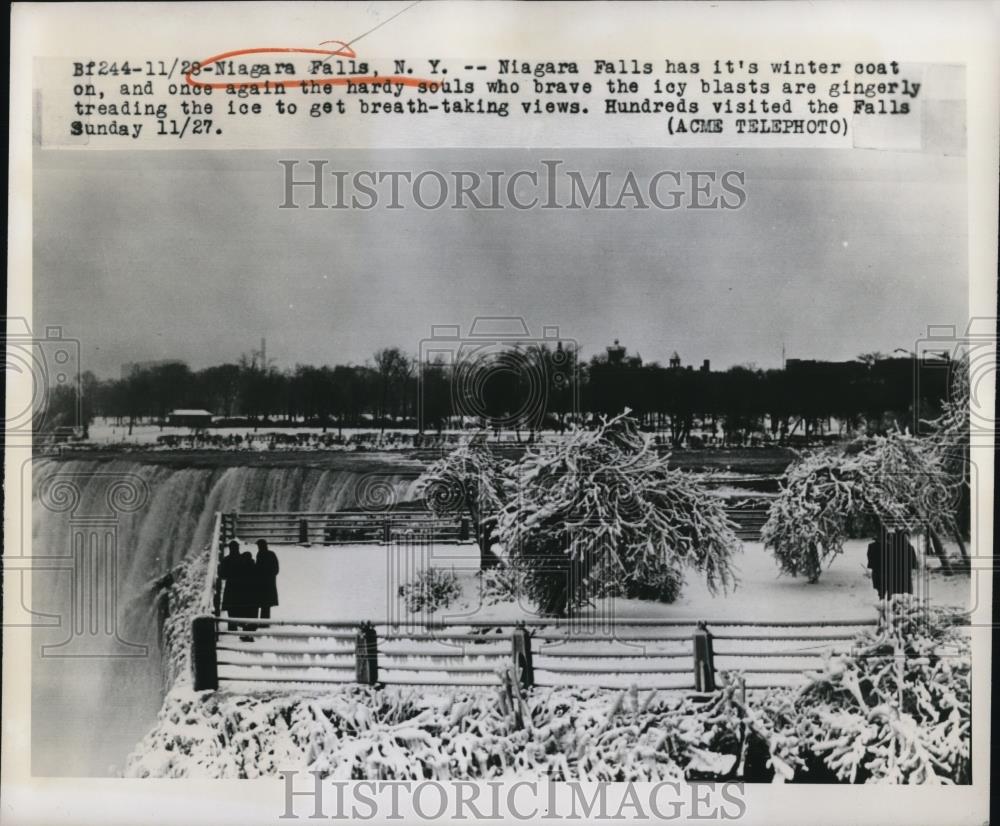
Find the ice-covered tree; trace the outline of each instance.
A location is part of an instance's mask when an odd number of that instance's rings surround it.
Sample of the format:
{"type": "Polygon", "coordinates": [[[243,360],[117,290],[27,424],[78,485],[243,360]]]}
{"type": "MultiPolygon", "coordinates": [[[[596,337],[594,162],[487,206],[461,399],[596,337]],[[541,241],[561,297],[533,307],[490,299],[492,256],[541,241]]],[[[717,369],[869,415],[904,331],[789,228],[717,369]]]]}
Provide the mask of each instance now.
{"type": "Polygon", "coordinates": [[[497,515],[507,500],[504,472],[510,461],[494,453],[489,447],[485,434],[478,434],[468,444],[458,448],[429,466],[419,478],[417,485],[432,512],[440,517],[468,516],[480,547],[482,567],[491,567],[499,561],[492,549],[492,541],[497,515]]]}
{"type": "Polygon", "coordinates": [[[634,419],[623,413],[591,431],[573,430],[559,443],[536,448],[505,472],[510,484],[509,498],[498,516],[498,533],[509,560],[523,576],[524,592],[544,615],[562,615],[613,589],[628,596],[660,595],[669,600],[677,595],[686,567],[703,573],[711,590],[728,588],[735,581],[729,559],[741,547],[720,499],[710,494],[690,474],[668,467],[667,458],[659,456],[634,419]]]}
{"type": "Polygon", "coordinates": [[[801,751],[817,754],[841,782],[906,783],[970,783],[971,709],[971,666],[969,637],[946,610],[927,606],[907,595],[898,595],[882,608],[883,614],[879,629],[862,633],[851,654],[833,655],[810,685],[795,698],[795,728],[801,751]]]}
{"type": "Polygon", "coordinates": [[[954,491],[957,506],[955,516],[954,535],[964,559],[968,557],[962,538],[962,530],[967,529],[971,502],[970,452],[971,422],[970,359],[967,353],[952,362],[948,399],[942,400],[942,413],[938,418],[927,423],[932,429],[931,441],[940,458],[942,466],[948,475],[948,480],[954,491]]]}
{"type": "Polygon", "coordinates": [[[953,530],[953,488],[939,452],[929,443],[901,433],[892,433],[802,455],[792,464],[761,533],[764,544],[772,550],[782,571],[797,576],[806,575],[811,583],[817,581],[823,569],[840,553],[851,526],[883,524],[896,529],[937,533],[953,530]]]}

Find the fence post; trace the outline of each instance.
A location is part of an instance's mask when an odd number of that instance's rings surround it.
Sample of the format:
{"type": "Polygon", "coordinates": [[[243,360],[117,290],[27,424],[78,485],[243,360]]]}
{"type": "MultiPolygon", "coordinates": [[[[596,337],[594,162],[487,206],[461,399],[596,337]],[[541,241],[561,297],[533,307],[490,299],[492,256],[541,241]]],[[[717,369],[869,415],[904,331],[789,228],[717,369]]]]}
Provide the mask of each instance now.
{"type": "Polygon", "coordinates": [[[390,527],[390,521],[388,517],[384,518],[383,526],[382,539],[383,543],[388,545],[390,541],[391,532],[390,527]]]}
{"type": "Polygon", "coordinates": [[[459,535],[459,540],[463,542],[468,541],[470,537],[470,520],[466,517],[462,517],[460,522],[459,535]]]}
{"type": "Polygon", "coordinates": [[[192,625],[192,655],[191,659],[193,675],[194,690],[218,690],[218,670],[216,644],[216,625],[214,617],[200,616],[194,619],[192,625]]]}
{"type": "Polygon", "coordinates": [[[371,623],[365,622],[360,625],[357,633],[355,650],[356,658],[356,677],[358,684],[373,685],[378,682],[378,658],[376,629],[371,623]]]}
{"type": "Polygon", "coordinates": [[[694,669],[695,683],[695,689],[700,692],[710,692],[716,690],[714,659],[712,636],[703,621],[699,621],[693,636],[694,669]]]}
{"type": "Polygon", "coordinates": [[[231,539],[234,539],[236,534],[236,513],[230,513],[228,514],[223,514],[223,542],[226,542],[231,539]]]}
{"type": "Polygon", "coordinates": [[[309,531],[308,522],[305,518],[301,518],[298,523],[299,544],[304,545],[309,545],[309,531]]]}
{"type": "Polygon", "coordinates": [[[529,633],[523,622],[517,622],[512,635],[512,654],[514,673],[521,687],[525,689],[534,685],[533,663],[532,659],[531,638],[529,633]]]}

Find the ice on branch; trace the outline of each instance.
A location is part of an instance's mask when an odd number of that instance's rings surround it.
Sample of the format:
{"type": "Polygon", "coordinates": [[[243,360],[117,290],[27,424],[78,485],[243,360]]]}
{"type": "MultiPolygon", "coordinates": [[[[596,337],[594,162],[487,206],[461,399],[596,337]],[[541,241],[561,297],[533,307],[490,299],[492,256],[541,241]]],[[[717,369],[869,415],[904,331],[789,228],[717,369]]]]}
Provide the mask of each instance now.
{"type": "Polygon", "coordinates": [[[782,572],[796,576],[803,575],[813,582],[841,551],[851,527],[880,523],[898,530],[927,531],[935,535],[954,532],[954,484],[940,453],[931,442],[898,433],[873,437],[803,455],[791,465],[761,533],[764,544],[772,550],[782,572]]]}
{"type": "Polygon", "coordinates": [[[668,467],[667,459],[658,455],[633,418],[623,414],[603,423],[594,431],[573,430],[558,443],[534,449],[505,471],[509,500],[500,511],[497,524],[499,537],[510,562],[522,573],[525,592],[543,614],[563,615],[612,590],[627,596],[673,599],[680,590],[686,568],[703,573],[711,590],[724,590],[735,584],[730,558],[741,547],[720,498],[713,496],[688,473],[668,467]]]}
{"type": "Polygon", "coordinates": [[[970,783],[971,668],[969,639],[945,610],[927,607],[908,595],[897,595],[884,607],[880,630],[862,633],[852,654],[830,657],[823,671],[795,700],[797,735],[802,749],[818,755],[841,782],[893,783],[970,783]]]}

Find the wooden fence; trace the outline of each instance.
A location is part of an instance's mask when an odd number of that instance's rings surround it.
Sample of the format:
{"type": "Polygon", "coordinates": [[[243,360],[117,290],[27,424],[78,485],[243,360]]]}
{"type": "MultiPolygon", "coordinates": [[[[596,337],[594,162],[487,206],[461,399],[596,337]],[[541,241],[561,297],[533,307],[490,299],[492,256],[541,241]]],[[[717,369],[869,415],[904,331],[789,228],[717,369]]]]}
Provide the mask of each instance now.
{"type": "Polygon", "coordinates": [[[715,689],[722,671],[739,671],[746,675],[747,690],[762,690],[801,684],[807,671],[819,669],[825,651],[848,651],[858,630],[875,625],[872,620],[842,620],[822,622],[635,619],[569,621],[537,618],[515,623],[467,620],[453,623],[398,624],[315,620],[239,619],[203,616],[194,620],[192,661],[195,689],[250,688],[263,683],[294,689],[324,684],[356,683],[374,685],[501,686],[503,672],[512,670],[523,686],[587,686],[608,689],[638,688],[679,691],[709,691],[715,689]]]}
{"type": "Polygon", "coordinates": [[[295,512],[275,513],[241,512],[224,515],[224,528],[228,539],[237,536],[248,541],[262,538],[276,544],[322,545],[388,543],[404,536],[416,533],[427,536],[440,543],[453,543],[471,541],[470,521],[467,517],[439,518],[426,511],[387,510],[381,511],[295,512]]]}
{"type": "MultiPolygon", "coordinates": [[[[360,544],[387,544],[412,535],[419,535],[438,543],[458,543],[471,541],[474,537],[470,521],[466,516],[437,517],[428,511],[395,509],[383,511],[288,512],[237,512],[220,514],[216,534],[224,542],[236,537],[246,541],[266,540],[274,544],[321,545],[360,544]]],[[[743,497],[727,503],[727,513],[736,525],[736,534],[745,541],[757,541],[768,514],[766,498],[760,497],[743,497]]]]}

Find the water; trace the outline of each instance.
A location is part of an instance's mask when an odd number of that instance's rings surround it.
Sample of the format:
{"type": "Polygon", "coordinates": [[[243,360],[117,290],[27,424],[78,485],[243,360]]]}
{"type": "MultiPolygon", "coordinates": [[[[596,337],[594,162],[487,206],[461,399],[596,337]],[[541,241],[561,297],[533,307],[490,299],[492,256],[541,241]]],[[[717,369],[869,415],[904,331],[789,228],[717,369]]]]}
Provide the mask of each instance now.
{"type": "Polygon", "coordinates": [[[33,467],[32,557],[50,557],[35,567],[29,610],[59,618],[59,625],[32,628],[32,772],[40,776],[106,776],[119,772],[126,756],[155,721],[168,681],[159,646],[159,601],[156,580],[186,557],[209,544],[215,511],[331,511],[412,498],[417,470],[403,460],[370,458],[371,469],[337,469],[336,460],[324,459],[325,467],[174,466],[127,460],[85,460],[37,459],[33,467]]]}

